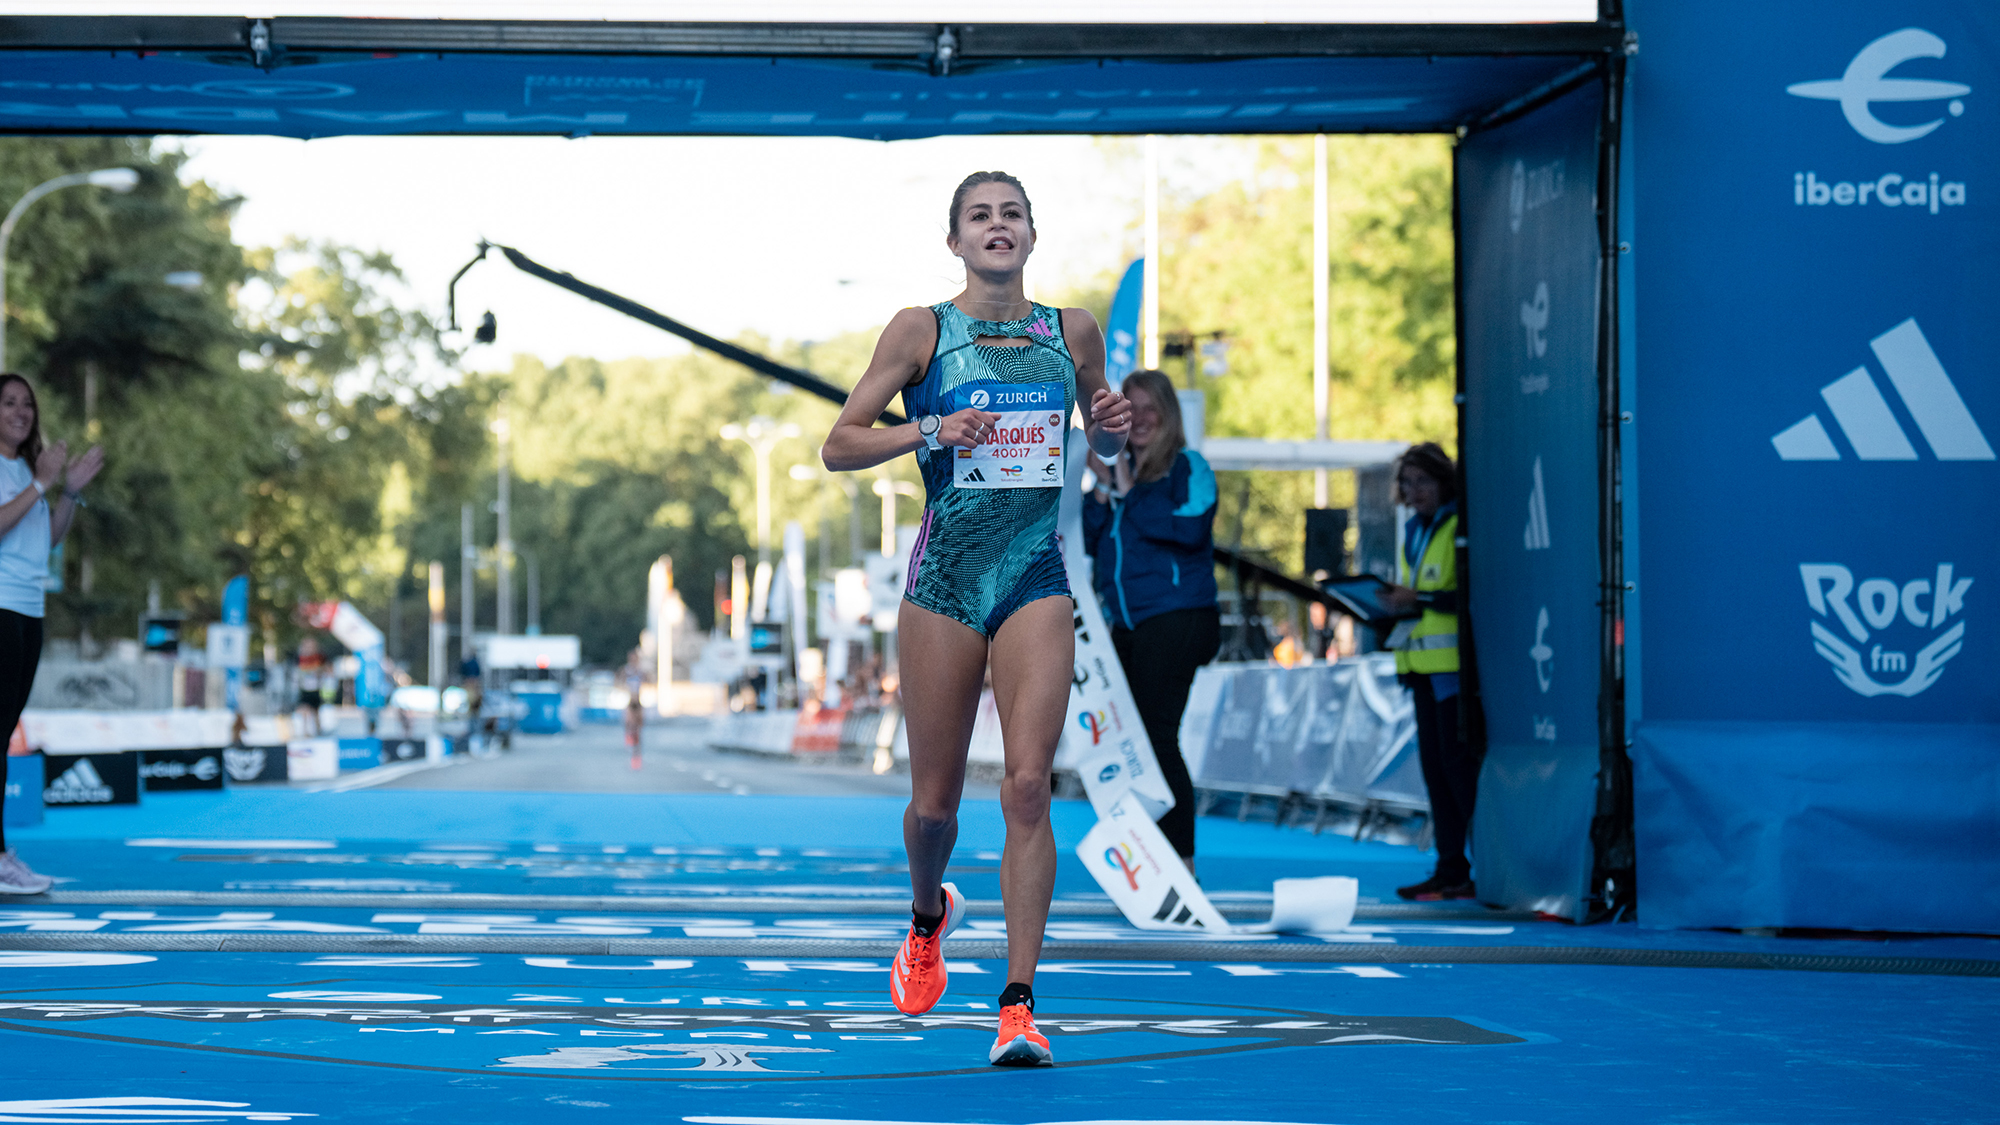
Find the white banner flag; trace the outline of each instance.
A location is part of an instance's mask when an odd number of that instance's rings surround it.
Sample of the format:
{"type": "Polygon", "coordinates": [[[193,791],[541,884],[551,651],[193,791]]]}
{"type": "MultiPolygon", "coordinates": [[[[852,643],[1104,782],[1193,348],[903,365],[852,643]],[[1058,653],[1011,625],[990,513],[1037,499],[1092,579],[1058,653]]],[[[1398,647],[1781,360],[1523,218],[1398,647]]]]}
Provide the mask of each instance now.
{"type": "Polygon", "coordinates": [[[1090,558],[1084,554],[1081,518],[1083,451],[1087,447],[1081,430],[1072,432],[1067,446],[1072,452],[1059,520],[1065,564],[1076,607],[1074,618],[1075,654],[1070,709],[1055,765],[1077,772],[1100,819],[1128,792],[1134,793],[1154,821],[1174,806],[1175,800],[1162,776],[1092,586],[1090,558]]]}
{"type": "Polygon", "coordinates": [[[1114,802],[1075,850],[1087,869],[1130,922],[1141,929],[1190,931],[1226,935],[1231,927],[1204,894],[1189,871],[1132,792],[1114,802]]]}

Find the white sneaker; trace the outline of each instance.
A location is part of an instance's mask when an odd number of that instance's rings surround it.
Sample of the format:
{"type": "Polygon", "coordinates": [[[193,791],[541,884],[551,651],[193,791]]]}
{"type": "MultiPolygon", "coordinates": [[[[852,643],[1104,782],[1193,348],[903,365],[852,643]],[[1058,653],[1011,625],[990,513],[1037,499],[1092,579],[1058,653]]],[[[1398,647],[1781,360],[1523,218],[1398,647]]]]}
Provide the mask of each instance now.
{"type": "Polygon", "coordinates": [[[12,849],[0,853],[0,895],[29,895],[45,893],[52,886],[53,880],[49,877],[35,873],[22,861],[12,849]]]}

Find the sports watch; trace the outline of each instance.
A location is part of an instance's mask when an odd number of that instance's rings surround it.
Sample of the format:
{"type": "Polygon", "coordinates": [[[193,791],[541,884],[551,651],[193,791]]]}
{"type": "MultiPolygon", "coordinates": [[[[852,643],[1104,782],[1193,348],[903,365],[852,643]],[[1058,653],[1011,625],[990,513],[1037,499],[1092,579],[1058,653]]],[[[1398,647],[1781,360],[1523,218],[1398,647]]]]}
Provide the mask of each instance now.
{"type": "Polygon", "coordinates": [[[928,450],[934,452],[943,450],[943,446],[938,437],[941,425],[941,417],[937,415],[927,415],[917,418],[917,428],[928,450]]]}

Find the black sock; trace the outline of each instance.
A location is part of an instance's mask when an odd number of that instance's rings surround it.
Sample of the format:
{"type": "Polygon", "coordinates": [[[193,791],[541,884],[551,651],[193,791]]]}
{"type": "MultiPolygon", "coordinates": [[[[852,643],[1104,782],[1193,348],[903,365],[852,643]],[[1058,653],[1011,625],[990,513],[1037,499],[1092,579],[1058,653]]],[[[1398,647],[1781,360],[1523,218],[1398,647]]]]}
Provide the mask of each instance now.
{"type": "Polygon", "coordinates": [[[935,933],[941,926],[945,916],[943,912],[933,915],[924,915],[913,910],[913,928],[919,937],[928,937],[935,933]]]}
{"type": "Polygon", "coordinates": [[[1031,985],[1011,981],[998,999],[998,1003],[1001,1008],[1022,1004],[1028,1006],[1031,1012],[1035,1009],[1031,985]]]}

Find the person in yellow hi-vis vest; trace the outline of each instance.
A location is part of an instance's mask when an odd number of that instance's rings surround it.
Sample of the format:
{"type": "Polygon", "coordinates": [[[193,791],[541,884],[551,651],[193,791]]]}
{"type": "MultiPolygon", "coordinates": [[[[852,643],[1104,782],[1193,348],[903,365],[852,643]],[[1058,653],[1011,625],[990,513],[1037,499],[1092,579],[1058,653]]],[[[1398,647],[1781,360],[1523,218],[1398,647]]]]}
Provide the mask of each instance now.
{"type": "Polygon", "coordinates": [[[1455,562],[1459,524],[1454,463],[1436,443],[1414,445],[1398,460],[1396,480],[1397,500],[1412,510],[1398,555],[1398,584],[1384,596],[1386,603],[1403,612],[1421,609],[1421,616],[1398,627],[1387,646],[1394,649],[1398,676],[1414,695],[1420,761],[1428,792],[1438,860],[1433,874],[1425,881],[1396,890],[1402,898],[1423,901],[1475,898],[1475,887],[1465,845],[1475,803],[1479,762],[1461,738],[1459,716],[1458,587],[1455,562]]]}

